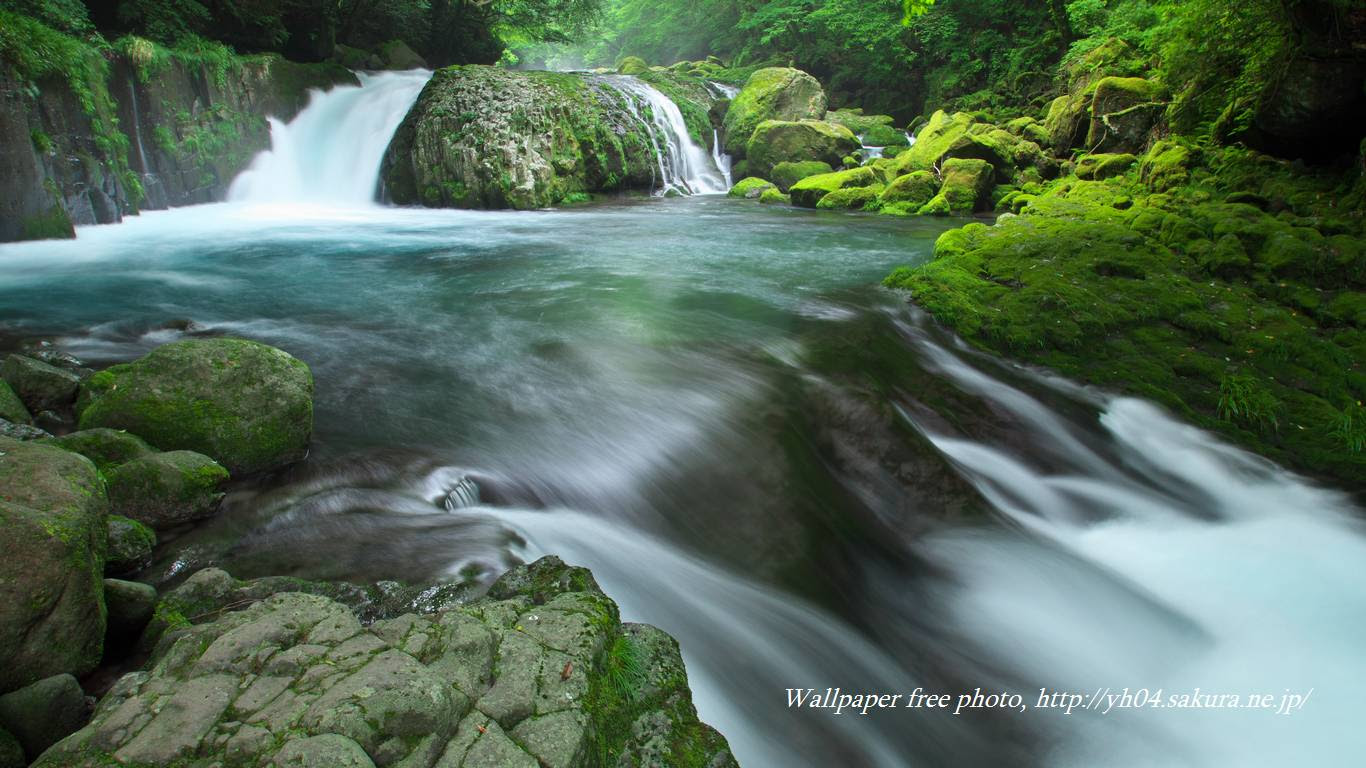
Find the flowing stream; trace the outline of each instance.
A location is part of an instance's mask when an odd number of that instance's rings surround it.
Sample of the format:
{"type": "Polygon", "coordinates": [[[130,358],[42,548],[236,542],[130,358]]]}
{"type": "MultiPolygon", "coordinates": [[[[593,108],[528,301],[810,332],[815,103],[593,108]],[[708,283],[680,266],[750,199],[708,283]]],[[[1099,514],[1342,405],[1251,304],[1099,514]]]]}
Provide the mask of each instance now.
{"type": "Polygon", "coordinates": [[[400,73],[315,103],[288,126],[276,126],[274,148],[234,185],[235,202],[143,214],[116,226],[80,228],[77,239],[0,246],[0,344],[41,337],[96,365],[128,360],[174,338],[233,333],[280,346],[309,363],[317,377],[315,446],[307,462],[278,479],[235,486],[218,517],[164,544],[145,579],[165,583],[210,563],[244,577],[273,574],[360,580],[466,577],[488,582],[510,563],[550,552],[591,568],[627,619],[655,623],[680,639],[701,715],[726,734],[743,766],[1166,766],[1353,765],[1366,750],[1358,697],[1366,681],[1366,544],[1358,502],[1221,443],[1141,401],[1111,396],[968,350],[877,282],[894,266],[927,260],[937,234],[959,222],[851,215],[761,206],[716,196],[630,201],[563,211],[483,212],[383,208],[371,203],[383,131],[422,85],[400,73]],[[1310,696],[1297,711],[1153,707],[1065,712],[1035,707],[1041,689],[1081,692],[1157,691],[1310,696]],[[1019,693],[1028,709],[890,709],[861,714],[788,708],[786,689],[1019,693]]]}

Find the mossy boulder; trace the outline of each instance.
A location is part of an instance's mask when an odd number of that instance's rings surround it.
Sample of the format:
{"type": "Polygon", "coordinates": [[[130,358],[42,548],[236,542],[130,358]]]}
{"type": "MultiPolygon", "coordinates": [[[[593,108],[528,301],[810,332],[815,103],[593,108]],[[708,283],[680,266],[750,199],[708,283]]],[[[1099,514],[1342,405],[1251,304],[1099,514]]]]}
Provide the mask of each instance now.
{"type": "Polygon", "coordinates": [[[781,192],[786,193],[793,184],[807,177],[827,173],[832,173],[834,169],[831,164],[817,160],[806,160],[794,162],[782,162],[775,165],[770,175],[774,183],[781,192]]]}
{"type": "Polygon", "coordinates": [[[223,495],[220,489],[229,476],[227,470],[207,456],[190,451],[173,451],[146,456],[123,464],[107,472],[108,492],[112,512],[160,530],[212,516],[216,511],[223,495]]]}
{"type": "Polygon", "coordinates": [[[1134,155],[1126,153],[1097,154],[1084,156],[1077,161],[1074,173],[1079,179],[1088,180],[1102,180],[1121,175],[1130,169],[1138,161],[1134,155]]]}
{"type": "Polygon", "coordinates": [[[1144,149],[1151,131],[1165,110],[1165,103],[1159,102],[1160,89],[1154,82],[1141,78],[1105,77],[1096,83],[1090,107],[1091,118],[1086,143],[1093,151],[1139,153],[1144,149]]]}
{"type": "Polygon", "coordinates": [[[95,428],[48,439],[44,442],[84,456],[92,461],[100,471],[105,472],[129,461],[153,454],[155,450],[139,437],[123,430],[103,428],[95,428]]]}
{"type": "Polygon", "coordinates": [[[984,160],[955,158],[945,161],[942,171],[942,184],[938,196],[943,198],[952,214],[966,214],[990,209],[990,196],[993,184],[994,168],[984,160]]]}
{"type": "Polygon", "coordinates": [[[1165,192],[1188,181],[1191,169],[1197,159],[1196,153],[1186,145],[1173,141],[1158,141],[1142,159],[1139,166],[1139,174],[1141,182],[1154,192],[1165,192]]]}
{"type": "Polygon", "coordinates": [[[820,121],[789,121],[767,120],[757,125],[747,144],[747,157],[750,173],[768,178],[777,164],[786,162],[817,161],[834,166],[840,164],[845,156],[861,147],[857,137],[845,127],[820,121]]]}
{"type": "Polygon", "coordinates": [[[1070,94],[1057,97],[1051,102],[1042,128],[1047,135],[1046,145],[1056,152],[1063,153],[1082,144],[1089,126],[1088,118],[1090,101],[1084,94],[1070,94]]]}
{"type": "Polygon", "coordinates": [[[31,412],[69,408],[74,402],[81,382],[77,375],[28,356],[11,353],[0,367],[0,378],[4,379],[31,412]]]}
{"type": "Polygon", "coordinates": [[[110,514],[108,518],[107,529],[108,546],[105,567],[105,576],[125,576],[136,572],[150,564],[157,540],[154,531],[144,524],[126,517],[110,514]]]}
{"type": "Polygon", "coordinates": [[[101,658],[105,625],[102,584],[106,546],[107,499],[100,476],[89,459],[57,448],[0,437],[0,527],[5,537],[5,556],[0,559],[0,691],[10,690],[62,672],[81,676],[95,668],[101,658]]]}
{"type": "Polygon", "coordinates": [[[879,114],[866,115],[861,108],[840,108],[842,109],[828,111],[824,119],[828,122],[836,123],[846,127],[856,134],[864,134],[879,128],[889,128],[894,125],[895,120],[892,116],[879,114]]]}
{"type": "Polygon", "coordinates": [[[212,580],[241,598],[178,615],[153,651],[147,670],[122,677],[101,702],[89,724],[51,748],[35,768],[102,768],[111,764],[140,765],[221,764],[329,768],[381,766],[497,766],[666,765],[676,768],[735,768],[724,737],[698,719],[677,644],[657,629],[620,623],[618,610],[586,570],[545,558],[506,573],[482,598],[431,613],[410,612],[364,624],[347,606],[326,597],[294,591],[248,596],[222,571],[212,580]]]}
{"type": "Polygon", "coordinates": [[[159,347],[133,363],[114,366],[89,378],[83,391],[79,425],[82,430],[104,427],[129,431],[166,450],[191,450],[211,457],[237,476],[273,470],[304,458],[311,438],[313,378],[306,364],[281,350],[248,340],[224,338],[180,341],[159,347]]]}
{"type": "Polygon", "coordinates": [[[746,177],[735,183],[728,192],[728,196],[749,199],[756,199],[761,196],[764,191],[777,188],[772,182],[756,177],[746,177]]]}
{"type": "Polygon", "coordinates": [[[27,425],[32,423],[32,418],[26,406],[14,392],[7,382],[0,380],[0,418],[15,424],[27,425]]]}
{"type": "Polygon", "coordinates": [[[49,677],[0,696],[0,727],[12,734],[20,744],[27,761],[34,761],[48,748],[86,724],[90,715],[85,694],[77,680],[69,673],[49,677]]]}
{"type": "Polygon", "coordinates": [[[649,65],[645,60],[637,56],[628,56],[621,59],[617,66],[617,73],[625,75],[637,76],[649,70],[649,65]]]}
{"type": "Polygon", "coordinates": [[[759,202],[763,204],[772,204],[791,205],[791,197],[776,188],[770,188],[763,191],[759,198],[759,202]]]}
{"type": "MultiPolygon", "coordinates": [[[[382,161],[381,176],[387,196],[395,203],[433,207],[533,209],[553,206],[586,193],[655,188],[659,168],[650,128],[611,78],[583,73],[516,71],[477,65],[447,67],[435,73],[395,133],[382,161]]],[[[704,85],[669,87],[673,73],[651,71],[650,80],[676,102],[692,132],[707,126],[710,101],[690,103],[687,93],[710,100],[704,85]]]]}
{"type": "Polygon", "coordinates": [[[1025,116],[1010,120],[1005,124],[1004,128],[1017,136],[1033,142],[1042,147],[1051,146],[1051,137],[1045,125],[1041,123],[1032,117],[1025,116]]]}
{"type": "Polygon", "coordinates": [[[788,190],[794,204],[802,207],[815,208],[823,197],[836,190],[853,187],[868,187],[878,183],[878,176],[870,168],[861,167],[852,169],[807,177],[799,181],[788,190]]]}
{"type": "Polygon", "coordinates": [[[942,110],[934,113],[916,136],[916,141],[909,149],[896,157],[898,176],[918,170],[932,171],[940,160],[955,142],[967,135],[969,129],[976,121],[970,114],[960,112],[950,115],[942,110]]]}
{"type": "Polygon", "coordinates": [[[155,588],[147,584],[116,579],[104,579],[104,585],[108,618],[106,638],[107,644],[121,648],[127,648],[135,642],[152,617],[157,601],[157,593],[155,588]]]}
{"type": "Polygon", "coordinates": [[[427,63],[423,57],[401,40],[391,40],[379,46],[378,53],[382,60],[385,69],[396,70],[427,69],[427,63]]]}
{"type": "Polygon", "coordinates": [[[861,134],[862,142],[865,146],[878,147],[906,146],[910,143],[904,132],[895,129],[889,125],[873,125],[861,134]]]}
{"type": "Polygon", "coordinates": [[[929,171],[915,171],[898,177],[881,192],[880,212],[895,215],[908,215],[916,213],[937,195],[940,184],[939,180],[929,171]]]}
{"type": "Polygon", "coordinates": [[[753,72],[739,93],[733,98],[724,118],[725,150],[736,156],[745,155],[750,138],[761,123],[767,120],[792,121],[819,120],[825,115],[827,103],[826,95],[819,82],[807,73],[791,68],[765,68],[753,72]]]}
{"type": "Polygon", "coordinates": [[[835,190],[824,196],[818,201],[816,207],[823,210],[875,210],[879,196],[884,187],[880,184],[861,187],[848,187],[835,190]]]}

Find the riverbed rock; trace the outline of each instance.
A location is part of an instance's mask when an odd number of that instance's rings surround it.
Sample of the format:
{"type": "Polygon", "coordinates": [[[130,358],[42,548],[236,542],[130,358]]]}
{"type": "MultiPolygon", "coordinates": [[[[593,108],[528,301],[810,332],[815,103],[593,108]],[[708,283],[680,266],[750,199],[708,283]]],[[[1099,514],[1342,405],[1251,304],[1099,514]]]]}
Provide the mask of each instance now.
{"type": "Polygon", "coordinates": [[[51,433],[30,424],[13,422],[6,419],[0,418],[0,436],[26,441],[39,440],[52,437],[51,433]]]}
{"type": "Polygon", "coordinates": [[[213,516],[224,494],[219,490],[229,476],[228,471],[208,456],[190,451],[173,451],[149,455],[120,465],[107,473],[109,499],[112,513],[138,521],[158,530],[213,516]]]}
{"type": "Polygon", "coordinates": [[[104,583],[107,612],[107,641],[121,647],[127,646],[138,637],[152,617],[157,601],[156,589],[148,584],[114,579],[105,579],[104,583]]]}
{"type": "Polygon", "coordinates": [[[762,195],[765,190],[777,188],[772,182],[756,177],[746,177],[735,183],[728,192],[728,196],[749,199],[756,199],[762,195]]]}
{"type": "Polygon", "coordinates": [[[878,177],[872,169],[865,167],[807,177],[793,185],[789,191],[794,204],[803,207],[815,208],[824,196],[839,189],[871,186],[877,183],[878,177]]]}
{"type": "Polygon", "coordinates": [[[897,174],[902,175],[918,170],[933,171],[944,155],[956,141],[967,135],[969,128],[976,122],[970,114],[960,112],[950,115],[942,110],[937,110],[917,134],[915,144],[897,156],[897,174]]]}
{"type": "Polygon", "coordinates": [[[889,125],[875,125],[862,132],[862,143],[867,146],[878,147],[905,147],[910,143],[904,132],[895,129],[889,125]]]}
{"type": "MultiPolygon", "coordinates": [[[[640,87],[639,83],[619,75],[517,71],[474,65],[442,68],[433,76],[396,132],[386,152],[381,173],[386,195],[396,203],[437,207],[533,209],[555,205],[594,192],[654,188],[660,171],[648,116],[619,90],[640,87]]],[[[709,125],[706,115],[711,99],[702,83],[674,73],[650,71],[640,77],[674,100],[692,132],[709,125]]]]}
{"type": "Polygon", "coordinates": [[[108,518],[107,528],[108,534],[108,545],[105,568],[105,576],[120,576],[134,573],[150,564],[156,543],[156,536],[152,529],[140,522],[122,516],[110,514],[108,518]]]}
{"type": "Polygon", "coordinates": [[[81,675],[93,669],[100,661],[105,627],[102,580],[106,542],[106,501],[104,487],[93,464],[83,457],[52,447],[0,437],[0,530],[5,531],[5,556],[0,559],[0,691],[10,690],[55,674],[66,673],[81,675]]]}
{"type": "MultiPolygon", "coordinates": [[[[464,768],[495,766],[667,765],[682,768],[726,768],[736,765],[722,736],[697,720],[677,645],[661,631],[620,624],[615,604],[602,593],[588,571],[547,558],[509,571],[481,599],[434,614],[406,614],[364,626],[347,607],[321,596],[295,592],[277,593],[256,601],[235,599],[221,609],[175,624],[160,642],[147,670],[124,676],[100,703],[90,724],[52,748],[35,764],[43,768],[99,767],[116,760],[124,764],[172,765],[381,766],[464,768]]],[[[203,580],[202,591],[229,594],[233,580],[221,571],[203,580]]]]}
{"type": "Polygon", "coordinates": [[[378,52],[383,61],[383,68],[391,70],[427,69],[428,65],[424,58],[401,40],[392,40],[379,46],[378,52]]]}
{"type": "Polygon", "coordinates": [[[100,471],[106,472],[118,466],[138,458],[151,455],[157,451],[139,437],[123,430],[96,428],[71,433],[50,439],[47,443],[84,456],[92,461],[100,471]]]}
{"type": "Polygon", "coordinates": [[[828,163],[816,160],[808,160],[792,162],[781,162],[775,165],[770,175],[773,182],[781,192],[785,193],[797,182],[805,178],[816,175],[833,172],[834,168],[828,163]]]}
{"type": "Polygon", "coordinates": [[[1105,77],[1096,84],[1090,107],[1091,120],[1086,143],[1093,152],[1138,153],[1144,149],[1150,132],[1165,110],[1165,104],[1158,101],[1159,87],[1151,81],[1141,78],[1105,77]]]}
{"type": "Polygon", "coordinates": [[[0,366],[0,378],[4,379],[23,402],[30,412],[68,408],[74,403],[80,383],[79,377],[72,373],[24,355],[10,354],[0,366]]]}
{"type": "Polygon", "coordinates": [[[898,177],[892,181],[881,194],[881,212],[896,215],[908,215],[916,213],[938,193],[939,181],[930,171],[915,171],[898,177]]]}
{"type": "Polygon", "coordinates": [[[756,128],[766,120],[792,121],[821,120],[825,115],[827,103],[826,95],[819,82],[809,74],[793,68],[766,68],[755,71],[732,101],[724,119],[725,151],[737,156],[744,156],[748,143],[756,128]]]}
{"type": "Polygon", "coordinates": [[[0,418],[15,424],[28,425],[32,423],[31,415],[22,401],[6,381],[0,378],[0,418]]]}
{"type": "Polygon", "coordinates": [[[235,475],[247,475],[275,469],[304,458],[312,431],[312,375],[305,363],[278,349],[243,339],[219,338],[186,340],[161,346],[136,362],[114,366],[91,377],[82,389],[79,422],[81,430],[103,427],[128,430],[164,450],[191,450],[211,457],[235,475]]]}
{"type": "Polygon", "coordinates": [[[853,133],[843,126],[814,120],[796,121],[765,120],[755,128],[747,144],[747,155],[750,173],[767,179],[775,166],[785,162],[818,161],[833,166],[841,164],[845,156],[858,150],[861,145],[853,133]]]}
{"type": "Polygon", "coordinates": [[[1088,180],[1102,180],[1123,174],[1137,162],[1137,158],[1133,154],[1123,153],[1103,153],[1084,156],[1076,163],[1075,174],[1079,179],[1088,180]]]}
{"type": "Polygon", "coordinates": [[[0,727],[12,734],[19,743],[27,760],[34,761],[49,747],[84,726],[89,718],[87,699],[77,680],[71,674],[60,674],[33,683],[25,687],[0,696],[0,727]]]}

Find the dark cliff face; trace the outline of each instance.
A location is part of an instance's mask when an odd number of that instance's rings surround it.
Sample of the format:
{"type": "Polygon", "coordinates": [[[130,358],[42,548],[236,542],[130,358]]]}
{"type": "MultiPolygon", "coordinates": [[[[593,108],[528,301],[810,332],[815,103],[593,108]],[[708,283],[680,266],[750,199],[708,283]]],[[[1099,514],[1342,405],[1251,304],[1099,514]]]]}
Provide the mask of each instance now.
{"type": "Polygon", "coordinates": [[[307,103],[309,89],[356,82],[353,73],[333,64],[296,64],[273,55],[238,59],[219,68],[174,60],[140,67],[120,57],[104,68],[103,81],[89,84],[95,98],[81,98],[64,79],[49,78],[37,83],[22,82],[4,65],[0,73],[0,241],[72,236],[72,225],[112,223],[141,209],[155,209],[222,200],[233,177],[269,144],[268,115],[288,121],[307,103]]]}

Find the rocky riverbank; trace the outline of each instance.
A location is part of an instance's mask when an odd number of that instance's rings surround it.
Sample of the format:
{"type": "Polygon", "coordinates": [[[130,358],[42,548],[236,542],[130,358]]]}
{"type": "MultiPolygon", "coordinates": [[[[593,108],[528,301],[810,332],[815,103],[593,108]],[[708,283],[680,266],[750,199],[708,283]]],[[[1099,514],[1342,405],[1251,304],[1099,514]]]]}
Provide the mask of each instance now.
{"type": "Polygon", "coordinates": [[[279,470],[305,457],[312,432],[312,378],[307,365],[280,350],[245,340],[217,338],[170,343],[133,362],[95,373],[51,349],[10,355],[0,367],[0,515],[11,543],[0,569],[0,766],[253,766],[722,766],[735,764],[721,735],[697,719],[677,643],[654,627],[626,624],[588,571],[548,558],[509,570],[481,597],[467,585],[367,586],[270,578],[244,582],[209,567],[165,594],[132,580],[151,557],[158,531],[179,530],[215,513],[229,482],[279,470]],[[100,680],[127,671],[106,693],[100,680]],[[81,685],[103,697],[93,706],[81,685]]]}

